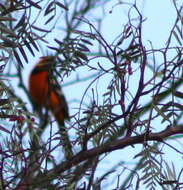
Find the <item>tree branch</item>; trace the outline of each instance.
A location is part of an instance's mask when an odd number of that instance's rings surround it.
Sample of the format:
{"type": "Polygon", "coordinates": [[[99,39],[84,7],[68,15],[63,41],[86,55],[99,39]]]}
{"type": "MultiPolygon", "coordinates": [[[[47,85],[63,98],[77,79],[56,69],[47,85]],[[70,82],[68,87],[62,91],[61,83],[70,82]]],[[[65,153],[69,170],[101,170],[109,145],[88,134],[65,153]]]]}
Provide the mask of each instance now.
{"type": "Polygon", "coordinates": [[[107,143],[98,147],[90,149],[90,150],[80,152],[76,155],[69,161],[66,161],[58,165],[58,166],[51,170],[43,173],[40,175],[34,180],[32,185],[37,187],[41,185],[42,187],[46,186],[46,182],[53,179],[57,176],[69,169],[70,169],[75,166],[86,160],[99,155],[116,150],[122,149],[128,146],[142,143],[145,141],[157,141],[161,142],[164,139],[173,135],[182,133],[183,135],[183,125],[180,125],[176,127],[169,127],[162,131],[157,133],[153,133],[145,134],[140,135],[131,137],[127,137],[117,140],[113,142],[107,143]]]}

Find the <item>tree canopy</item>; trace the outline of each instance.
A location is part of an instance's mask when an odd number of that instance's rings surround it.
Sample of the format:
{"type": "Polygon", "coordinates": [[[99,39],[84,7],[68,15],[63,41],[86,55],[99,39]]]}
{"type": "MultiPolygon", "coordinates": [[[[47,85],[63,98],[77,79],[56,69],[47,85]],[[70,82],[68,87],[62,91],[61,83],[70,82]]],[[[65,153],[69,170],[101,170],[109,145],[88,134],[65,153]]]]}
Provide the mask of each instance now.
{"type": "MultiPolygon", "coordinates": [[[[73,1],[45,0],[10,0],[0,2],[0,69],[1,73],[0,86],[0,116],[1,120],[0,129],[1,138],[0,143],[0,189],[14,189],[18,190],[39,189],[51,190],[60,189],[87,190],[114,189],[118,190],[131,189],[181,189],[183,165],[177,166],[173,159],[166,159],[172,151],[176,158],[181,158],[182,150],[181,144],[183,129],[183,68],[182,47],[183,31],[182,2],[172,0],[172,6],[176,16],[168,34],[166,41],[161,47],[157,47],[148,39],[144,39],[144,24],[148,21],[136,0],[126,3],[122,1],[84,0],[73,1]],[[58,131],[58,127],[51,113],[45,108],[38,108],[32,100],[24,78],[24,66],[32,68],[32,60],[37,60],[42,56],[51,56],[55,58],[52,76],[62,88],[67,99],[70,115],[70,120],[65,122],[65,127],[70,139],[73,152],[72,158],[67,158],[64,145],[58,131]],[[109,18],[118,9],[127,13],[125,18],[120,15],[115,21],[121,29],[120,33],[112,35],[110,40],[103,33],[103,23],[107,14],[109,18]],[[134,162],[130,163],[128,159],[128,154],[132,155],[134,162]],[[102,161],[109,158],[112,164],[106,164],[102,161]]],[[[109,34],[111,29],[112,23],[108,23],[109,34]]],[[[155,33],[162,28],[154,28],[155,33]]]]}

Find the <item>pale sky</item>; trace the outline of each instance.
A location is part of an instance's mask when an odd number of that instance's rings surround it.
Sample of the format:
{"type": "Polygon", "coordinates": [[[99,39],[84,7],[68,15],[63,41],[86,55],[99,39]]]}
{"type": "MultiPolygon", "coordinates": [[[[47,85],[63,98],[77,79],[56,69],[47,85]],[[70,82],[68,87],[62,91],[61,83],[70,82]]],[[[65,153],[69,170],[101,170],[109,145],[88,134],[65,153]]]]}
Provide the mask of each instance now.
{"type": "MultiPolygon", "coordinates": [[[[143,1],[138,1],[138,7],[142,14],[144,18],[147,18],[143,24],[143,40],[147,47],[150,48],[150,45],[148,41],[151,41],[154,47],[157,48],[163,47],[166,42],[168,36],[171,28],[175,20],[176,13],[171,0],[152,0],[147,0],[143,1]]],[[[102,28],[102,34],[107,41],[111,43],[113,42],[116,36],[117,36],[122,32],[123,28],[127,21],[127,16],[130,5],[125,4],[117,5],[115,4],[120,1],[115,0],[108,3],[105,7],[105,17],[103,21],[102,28]]],[[[98,170],[97,174],[100,176],[103,172],[108,171],[109,168],[117,164],[118,162],[123,160],[128,163],[129,168],[133,168],[137,160],[132,158],[143,148],[140,144],[134,148],[130,147],[123,150],[112,152],[107,158],[103,160],[98,170]]],[[[69,103],[74,99],[80,99],[88,84],[88,82],[81,83],[66,87],[63,89],[69,103]]],[[[169,162],[173,161],[176,165],[178,172],[182,167],[182,160],[181,156],[177,153],[169,148],[165,148],[167,161],[169,162]],[[180,156],[175,158],[175,154],[180,156]]],[[[27,85],[28,74],[37,61],[40,55],[41,56],[41,51],[36,58],[30,57],[29,64],[24,64],[23,76],[27,85]]],[[[109,177],[106,184],[102,184],[105,186],[104,190],[109,190],[116,187],[116,181],[113,181],[114,177],[109,177]]],[[[74,113],[75,108],[76,104],[70,103],[70,114],[74,113]]],[[[66,82],[75,79],[75,74],[66,79],[66,82]]],[[[104,84],[101,90],[105,89],[105,84],[108,79],[105,78],[105,81],[99,81],[104,84]]],[[[22,98],[24,96],[20,90],[21,89],[17,89],[18,94],[21,94],[22,98]]],[[[80,76],[86,75],[90,73],[88,70],[88,73],[79,73],[80,76]]],[[[100,12],[92,13],[95,17],[98,13],[100,17],[100,12]]],[[[84,100],[90,102],[90,94],[88,95],[89,98],[84,100]]],[[[179,143],[172,142],[172,144],[175,143],[175,146],[180,146],[179,143]]],[[[91,15],[89,18],[95,22],[91,15]]],[[[135,11],[132,11],[132,14],[136,15],[135,11]]],[[[160,56],[158,61],[162,61],[160,56]]],[[[118,174],[123,171],[118,170],[118,174]]],[[[146,190],[142,186],[141,190],[146,190]]],[[[13,78],[13,84],[15,81],[13,78]]],[[[134,2],[132,1],[126,1],[129,2],[134,2]]]]}

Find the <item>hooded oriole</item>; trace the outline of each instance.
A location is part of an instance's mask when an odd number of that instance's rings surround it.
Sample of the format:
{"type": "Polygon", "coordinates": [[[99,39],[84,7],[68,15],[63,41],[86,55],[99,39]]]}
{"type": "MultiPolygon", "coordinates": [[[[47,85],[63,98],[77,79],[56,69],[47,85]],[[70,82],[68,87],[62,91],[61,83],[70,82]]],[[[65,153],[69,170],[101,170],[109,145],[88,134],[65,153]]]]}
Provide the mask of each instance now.
{"type": "Polygon", "coordinates": [[[55,60],[56,59],[52,56],[43,56],[45,57],[41,57],[38,63],[34,68],[31,73],[29,79],[29,89],[30,95],[33,101],[36,104],[41,107],[44,107],[52,112],[58,124],[60,129],[60,133],[63,141],[64,151],[65,149],[66,157],[68,158],[72,156],[72,150],[70,142],[68,137],[67,132],[64,126],[64,121],[65,119],[69,119],[68,108],[66,100],[57,81],[56,80],[53,76],[53,68],[55,60]]]}

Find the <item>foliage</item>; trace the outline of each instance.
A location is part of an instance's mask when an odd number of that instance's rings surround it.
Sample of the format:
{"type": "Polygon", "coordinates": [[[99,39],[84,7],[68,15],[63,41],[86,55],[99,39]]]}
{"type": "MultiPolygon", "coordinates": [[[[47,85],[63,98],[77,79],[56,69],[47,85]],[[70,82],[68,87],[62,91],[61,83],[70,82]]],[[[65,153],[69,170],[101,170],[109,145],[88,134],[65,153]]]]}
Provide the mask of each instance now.
{"type": "Polygon", "coordinates": [[[102,189],[111,176],[115,176],[116,189],[155,189],[181,189],[182,165],[180,171],[176,171],[174,163],[168,164],[164,150],[167,146],[178,155],[182,152],[170,144],[172,135],[176,141],[182,138],[183,128],[182,120],[183,108],[183,94],[181,90],[183,80],[182,35],[182,7],[173,1],[177,16],[166,43],[163,48],[154,48],[152,43],[147,44],[143,40],[143,25],[146,21],[136,3],[126,3],[119,2],[111,9],[110,13],[122,5],[128,5],[128,19],[121,32],[112,43],[105,39],[101,31],[102,24],[105,14],[97,20],[98,28],[89,15],[93,12],[104,10],[111,1],[93,0],[67,1],[47,0],[10,0],[0,3],[0,44],[1,48],[0,57],[1,65],[0,98],[1,137],[0,170],[1,182],[0,189],[14,189],[18,190],[31,189],[73,189],[77,190],[102,189]],[[55,123],[45,109],[37,113],[29,95],[22,76],[24,62],[30,63],[31,57],[48,53],[54,55],[56,60],[54,71],[54,77],[61,81],[76,75],[74,79],[65,84],[68,88],[86,83],[85,89],[81,96],[75,98],[76,109],[72,110],[71,120],[66,124],[75,155],[68,161],[65,157],[55,123]],[[134,154],[135,166],[131,167],[123,155],[120,162],[113,167],[109,165],[107,171],[100,175],[97,172],[103,160],[116,151],[132,147],[138,149],[138,154],[134,154]],[[28,98],[29,104],[21,98],[9,81],[10,77],[18,79],[18,84],[28,98]],[[14,75],[6,68],[10,66],[17,71],[14,75]],[[31,103],[34,114],[30,111],[31,103]],[[172,45],[173,39],[176,45],[172,45]],[[162,59],[158,60],[159,54],[162,59]]]}

